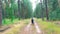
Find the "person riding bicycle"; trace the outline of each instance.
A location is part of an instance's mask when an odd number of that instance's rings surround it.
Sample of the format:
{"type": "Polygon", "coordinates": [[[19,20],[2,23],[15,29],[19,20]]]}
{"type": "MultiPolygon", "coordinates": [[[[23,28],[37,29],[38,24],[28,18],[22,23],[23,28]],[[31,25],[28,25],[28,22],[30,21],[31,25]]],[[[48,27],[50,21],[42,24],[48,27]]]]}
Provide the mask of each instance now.
{"type": "Polygon", "coordinates": [[[31,22],[33,25],[34,23],[34,19],[32,17],[31,22]]]}

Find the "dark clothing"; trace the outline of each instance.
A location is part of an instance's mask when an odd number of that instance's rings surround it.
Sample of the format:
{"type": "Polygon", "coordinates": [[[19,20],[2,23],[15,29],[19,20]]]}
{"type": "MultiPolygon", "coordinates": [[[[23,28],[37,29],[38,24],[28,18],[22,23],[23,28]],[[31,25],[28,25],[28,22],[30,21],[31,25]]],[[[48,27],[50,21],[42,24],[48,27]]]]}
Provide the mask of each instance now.
{"type": "Polygon", "coordinates": [[[33,19],[31,20],[32,24],[34,24],[34,20],[33,19]]]}

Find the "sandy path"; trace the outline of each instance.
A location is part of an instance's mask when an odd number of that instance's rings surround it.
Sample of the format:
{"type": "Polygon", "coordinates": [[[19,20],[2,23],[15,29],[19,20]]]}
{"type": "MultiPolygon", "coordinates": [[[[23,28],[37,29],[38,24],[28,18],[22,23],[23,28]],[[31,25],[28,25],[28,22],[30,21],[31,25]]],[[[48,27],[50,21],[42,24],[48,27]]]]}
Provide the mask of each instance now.
{"type": "Polygon", "coordinates": [[[41,34],[42,33],[41,30],[36,22],[34,22],[34,25],[30,23],[25,27],[24,27],[20,33],[18,34],[41,34]]]}

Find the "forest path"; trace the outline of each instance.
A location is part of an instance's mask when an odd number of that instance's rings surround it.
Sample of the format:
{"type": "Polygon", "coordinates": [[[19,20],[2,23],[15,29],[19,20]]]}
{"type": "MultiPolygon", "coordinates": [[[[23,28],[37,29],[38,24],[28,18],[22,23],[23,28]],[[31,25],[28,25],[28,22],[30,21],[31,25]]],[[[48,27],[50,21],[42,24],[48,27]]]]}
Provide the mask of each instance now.
{"type": "Polygon", "coordinates": [[[19,33],[20,34],[42,34],[42,32],[39,27],[37,23],[35,21],[34,24],[31,24],[31,20],[30,23],[22,29],[19,33]]]}

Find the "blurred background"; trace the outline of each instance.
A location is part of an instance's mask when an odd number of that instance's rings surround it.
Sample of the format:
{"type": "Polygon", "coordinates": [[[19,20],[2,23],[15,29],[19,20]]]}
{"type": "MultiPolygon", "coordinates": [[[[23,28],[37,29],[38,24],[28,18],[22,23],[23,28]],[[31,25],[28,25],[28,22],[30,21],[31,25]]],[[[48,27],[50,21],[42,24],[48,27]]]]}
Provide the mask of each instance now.
{"type": "MultiPolygon", "coordinates": [[[[8,34],[10,33],[10,34],[18,34],[19,31],[21,31],[21,30],[18,31],[18,30],[16,31],[16,29],[22,29],[23,27],[30,23],[32,18],[34,18],[34,21],[36,21],[38,23],[38,25],[40,28],[42,30],[43,34],[60,34],[60,0],[0,0],[0,28],[1,28],[1,31],[8,27],[7,26],[11,28],[15,26],[15,28],[12,29],[12,30],[10,30],[8,34]],[[10,31],[14,31],[18,33],[10,32],[10,31]],[[16,27],[16,26],[19,26],[19,27],[16,27]],[[15,29],[15,30],[13,30],[13,29],[15,29]],[[21,25],[21,24],[23,24],[21,25]],[[15,29],[15,28],[17,28],[15,29]],[[18,25],[19,24],[19,25],[18,25]]],[[[32,27],[33,29],[35,28],[32,27]]],[[[5,34],[5,33],[4,33],[5,34]]],[[[19,33],[20,34],[20,33],[19,33]]]]}

